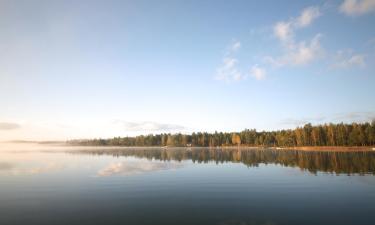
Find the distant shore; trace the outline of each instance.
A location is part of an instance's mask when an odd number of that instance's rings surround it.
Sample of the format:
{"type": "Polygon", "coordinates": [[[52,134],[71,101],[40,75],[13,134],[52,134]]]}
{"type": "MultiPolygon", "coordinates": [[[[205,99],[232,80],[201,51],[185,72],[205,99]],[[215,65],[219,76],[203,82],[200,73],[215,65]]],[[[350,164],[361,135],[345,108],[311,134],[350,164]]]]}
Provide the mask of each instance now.
{"type": "Polygon", "coordinates": [[[96,147],[101,148],[99,147],[122,148],[162,148],[166,149],[173,148],[183,148],[187,149],[196,148],[208,148],[213,149],[217,148],[228,149],[263,149],[286,150],[291,150],[312,151],[320,151],[325,152],[329,151],[336,152],[362,152],[375,151],[375,146],[298,146],[284,147],[262,146],[247,146],[243,145],[239,146],[209,146],[205,147],[201,146],[127,146],[105,145],[85,145],[69,144],[66,145],[74,146],[79,147],[77,146],[86,147],[96,147]]]}
{"type": "Polygon", "coordinates": [[[300,146],[298,147],[275,147],[275,149],[291,149],[295,150],[312,151],[343,151],[347,152],[354,151],[375,151],[375,146],[300,146]]]}
{"type": "Polygon", "coordinates": [[[375,151],[375,146],[299,146],[283,147],[263,146],[223,146],[221,147],[208,147],[211,148],[227,148],[234,149],[232,148],[247,149],[265,149],[286,150],[292,150],[311,151],[324,151],[345,152],[362,152],[375,151]]]}
{"type": "Polygon", "coordinates": [[[4,141],[0,142],[0,144],[21,145],[32,145],[36,146],[53,147],[62,147],[67,146],[85,148],[107,148],[111,149],[116,148],[144,148],[156,149],[160,148],[165,149],[177,148],[184,149],[191,149],[206,148],[213,149],[217,148],[226,149],[261,149],[286,150],[314,151],[327,152],[366,152],[375,151],[375,146],[289,146],[291,147],[283,146],[252,146],[244,145],[234,146],[236,145],[228,146],[137,146],[115,145],[102,145],[88,144],[74,143],[63,141],[4,141]]]}

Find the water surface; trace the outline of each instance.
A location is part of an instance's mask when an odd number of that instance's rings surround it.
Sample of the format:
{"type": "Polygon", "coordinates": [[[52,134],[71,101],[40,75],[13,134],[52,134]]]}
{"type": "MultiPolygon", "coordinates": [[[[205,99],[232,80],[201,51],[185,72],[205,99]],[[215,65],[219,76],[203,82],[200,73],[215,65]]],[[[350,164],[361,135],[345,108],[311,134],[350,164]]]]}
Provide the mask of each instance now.
{"type": "Polygon", "coordinates": [[[6,148],[0,149],[0,224],[151,224],[215,224],[219,225],[230,224],[248,225],[253,224],[373,224],[375,212],[375,152],[314,152],[290,150],[256,149],[242,149],[174,148],[170,149],[150,148],[73,148],[69,147],[49,148],[42,148],[10,150],[6,148]]]}

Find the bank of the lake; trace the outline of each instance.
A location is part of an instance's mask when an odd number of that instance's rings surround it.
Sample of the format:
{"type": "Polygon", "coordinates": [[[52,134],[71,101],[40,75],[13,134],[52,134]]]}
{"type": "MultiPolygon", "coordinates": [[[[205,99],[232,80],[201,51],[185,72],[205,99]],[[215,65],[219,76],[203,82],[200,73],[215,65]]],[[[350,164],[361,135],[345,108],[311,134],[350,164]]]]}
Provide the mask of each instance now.
{"type": "Polygon", "coordinates": [[[375,151],[375,146],[298,146],[294,147],[285,147],[287,148],[274,147],[274,149],[285,150],[291,149],[295,150],[310,151],[325,151],[344,152],[360,152],[375,151]]]}

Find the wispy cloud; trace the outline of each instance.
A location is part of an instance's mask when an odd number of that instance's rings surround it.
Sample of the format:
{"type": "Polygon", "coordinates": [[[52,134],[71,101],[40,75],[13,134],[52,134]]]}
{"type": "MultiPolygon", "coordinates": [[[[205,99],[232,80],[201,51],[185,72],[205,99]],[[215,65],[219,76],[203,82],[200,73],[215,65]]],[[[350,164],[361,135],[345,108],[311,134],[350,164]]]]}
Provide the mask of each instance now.
{"type": "MultiPolygon", "coordinates": [[[[280,46],[281,53],[277,54],[265,54],[260,66],[254,62],[255,66],[250,67],[249,72],[244,72],[239,66],[239,60],[235,54],[241,47],[241,43],[238,41],[233,42],[228,48],[221,65],[217,68],[216,79],[227,81],[235,81],[244,80],[251,76],[257,80],[265,79],[268,71],[271,71],[279,67],[292,66],[305,66],[324,58],[330,61],[326,64],[333,68],[339,68],[362,67],[366,66],[366,61],[371,57],[361,53],[354,53],[351,51],[339,51],[335,54],[325,49],[322,43],[323,34],[318,32],[309,38],[298,39],[298,31],[306,28],[310,26],[319,18],[323,15],[323,11],[327,12],[331,5],[326,3],[322,6],[312,6],[302,9],[297,16],[275,22],[272,27],[271,31],[278,42],[280,46]]],[[[340,6],[340,10],[353,14],[366,13],[375,9],[375,0],[345,0],[340,6]]],[[[369,46],[372,42],[368,41],[369,46]]]]}
{"type": "Polygon", "coordinates": [[[375,47],[375,37],[370,39],[366,42],[366,46],[368,46],[375,47]]]}
{"type": "Polygon", "coordinates": [[[294,65],[292,66],[301,65],[305,65],[315,60],[323,55],[324,49],[321,47],[320,40],[322,36],[321,34],[317,34],[309,41],[302,41],[298,43],[290,42],[287,47],[284,47],[284,54],[278,57],[267,56],[265,60],[275,66],[279,66],[294,65]]]}
{"type": "Polygon", "coordinates": [[[287,118],[281,121],[280,124],[285,125],[290,125],[294,127],[299,126],[301,126],[308,123],[318,124],[334,122],[335,123],[345,122],[349,123],[354,122],[367,122],[371,121],[375,119],[375,112],[374,112],[368,111],[370,112],[351,112],[337,113],[325,116],[306,117],[302,118],[287,118]]]}
{"type": "Polygon", "coordinates": [[[319,116],[317,117],[313,117],[299,118],[301,119],[295,118],[287,118],[281,121],[280,124],[285,125],[300,126],[309,123],[318,123],[323,121],[327,118],[324,116],[319,116]]]}
{"type": "Polygon", "coordinates": [[[185,127],[181,125],[173,124],[158,123],[156,122],[150,121],[136,122],[132,122],[120,120],[115,120],[114,123],[119,125],[123,127],[124,130],[129,131],[176,131],[185,129],[185,127]]]}
{"type": "Polygon", "coordinates": [[[346,0],[340,5],[339,10],[343,13],[350,16],[357,16],[372,12],[374,12],[375,10],[375,0],[346,0]]]}
{"type": "Polygon", "coordinates": [[[258,66],[259,65],[255,65],[251,68],[250,72],[250,75],[255,78],[255,79],[260,80],[264,79],[266,76],[266,71],[265,69],[258,66]]]}
{"type": "Polygon", "coordinates": [[[308,26],[321,15],[320,9],[317,7],[309,7],[302,10],[301,14],[296,18],[292,18],[286,21],[280,21],[274,24],[273,30],[275,37],[280,41],[283,48],[284,54],[277,57],[267,56],[266,61],[271,64],[276,66],[295,65],[304,65],[309,63],[321,56],[323,52],[323,48],[321,47],[320,40],[322,36],[321,34],[317,34],[309,41],[304,40],[297,42],[295,40],[295,30],[303,28],[308,26]]]}
{"type": "Polygon", "coordinates": [[[238,41],[237,41],[230,46],[231,51],[236,51],[240,49],[241,45],[242,44],[238,41]]]}
{"type": "Polygon", "coordinates": [[[342,121],[361,122],[367,122],[375,119],[375,112],[371,111],[367,111],[369,112],[357,112],[339,113],[333,115],[332,119],[338,121],[342,121]]]}
{"type": "Polygon", "coordinates": [[[238,41],[234,41],[227,49],[227,50],[223,59],[222,58],[222,63],[217,69],[215,79],[228,82],[233,81],[237,81],[245,78],[245,76],[241,73],[237,67],[238,63],[238,59],[235,57],[235,53],[241,48],[241,43],[238,41]]]}
{"type": "Polygon", "coordinates": [[[19,124],[15,123],[4,122],[0,122],[0,130],[12,130],[17,129],[21,127],[19,124]]]}
{"type": "Polygon", "coordinates": [[[216,77],[214,77],[218,80],[227,81],[237,81],[243,79],[243,75],[242,74],[237,67],[238,61],[236,58],[232,57],[226,57],[222,59],[222,64],[217,70],[216,77]]]}
{"type": "Polygon", "coordinates": [[[320,9],[317,7],[312,7],[314,6],[303,9],[300,15],[296,18],[292,18],[286,21],[280,21],[275,24],[273,28],[274,34],[279,40],[285,44],[288,44],[288,42],[294,42],[294,33],[296,29],[298,29],[306,27],[313,23],[314,20],[318,18],[321,14],[320,9]]]}
{"type": "Polygon", "coordinates": [[[317,18],[321,15],[320,9],[317,7],[309,7],[307,8],[306,8],[302,11],[300,16],[298,17],[297,18],[294,23],[295,25],[295,27],[305,27],[309,25],[317,18]]]}
{"type": "Polygon", "coordinates": [[[227,49],[228,49],[222,61],[222,63],[217,69],[215,79],[228,82],[234,81],[238,81],[247,79],[248,77],[252,77],[256,79],[257,80],[261,80],[265,78],[266,76],[266,69],[262,68],[257,65],[252,66],[249,72],[247,73],[241,72],[241,71],[238,67],[239,60],[235,57],[235,53],[240,49],[241,45],[240,41],[236,41],[230,45],[227,49]]]}
{"type": "Polygon", "coordinates": [[[274,33],[274,34],[280,41],[285,42],[290,40],[291,39],[292,39],[293,34],[293,30],[291,22],[287,22],[281,21],[275,24],[273,29],[274,33]]]}
{"type": "Polygon", "coordinates": [[[366,65],[365,56],[364,54],[354,54],[352,50],[341,50],[337,52],[337,53],[334,57],[334,63],[332,64],[332,68],[340,68],[359,67],[363,67],[366,65]]]}

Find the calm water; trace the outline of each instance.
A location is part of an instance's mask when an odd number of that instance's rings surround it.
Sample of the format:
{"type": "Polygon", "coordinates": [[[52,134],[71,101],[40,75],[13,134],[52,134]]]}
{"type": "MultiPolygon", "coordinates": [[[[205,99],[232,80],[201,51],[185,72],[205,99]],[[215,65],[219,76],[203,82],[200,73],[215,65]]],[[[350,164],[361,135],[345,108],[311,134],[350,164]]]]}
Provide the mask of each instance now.
{"type": "Polygon", "coordinates": [[[44,149],[25,150],[21,148],[16,151],[5,148],[0,148],[0,224],[59,224],[63,225],[86,224],[127,224],[132,225],[155,224],[202,224],[229,225],[276,224],[375,224],[375,152],[346,153],[342,152],[310,152],[289,150],[213,149],[154,149],[136,148],[110,149],[96,148],[75,149],[68,147],[44,149]]]}

